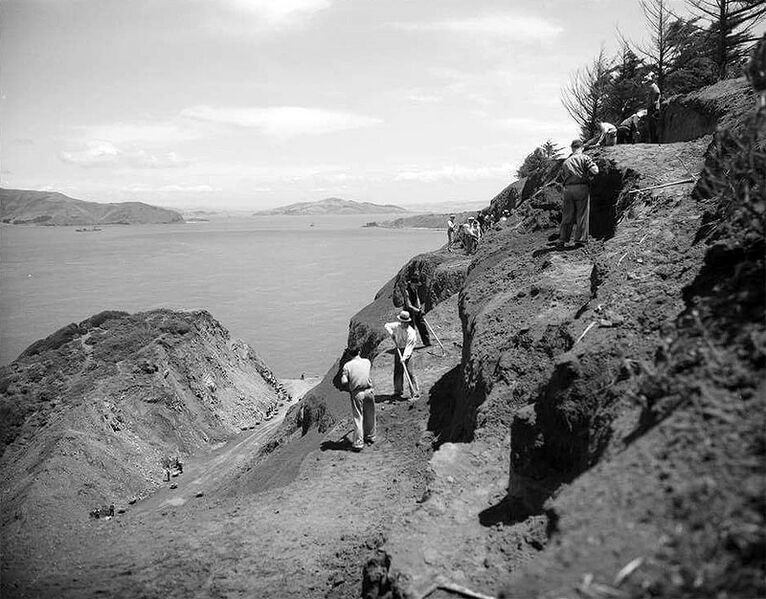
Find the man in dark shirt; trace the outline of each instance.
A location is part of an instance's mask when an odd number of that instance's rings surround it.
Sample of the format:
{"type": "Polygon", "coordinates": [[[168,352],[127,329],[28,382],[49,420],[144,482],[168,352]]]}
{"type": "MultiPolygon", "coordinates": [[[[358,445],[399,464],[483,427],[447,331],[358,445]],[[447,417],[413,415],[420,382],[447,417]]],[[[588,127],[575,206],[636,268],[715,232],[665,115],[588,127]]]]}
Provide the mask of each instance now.
{"type": "Polygon", "coordinates": [[[430,336],[424,317],[424,307],[421,302],[417,282],[411,280],[407,282],[405,296],[404,309],[409,313],[413,323],[419,332],[423,345],[427,347],[431,345],[430,336]]]}
{"type": "Polygon", "coordinates": [[[638,137],[639,126],[643,117],[647,114],[647,110],[640,110],[622,121],[617,128],[617,144],[635,144],[638,137]]]}
{"type": "Polygon", "coordinates": [[[583,143],[579,140],[574,140],[571,145],[572,153],[562,164],[562,172],[564,187],[562,209],[562,219],[557,249],[564,249],[565,245],[569,240],[574,225],[575,231],[575,245],[583,245],[588,241],[589,231],[589,181],[591,177],[597,175],[599,171],[597,166],[591,158],[583,152],[583,143]]]}

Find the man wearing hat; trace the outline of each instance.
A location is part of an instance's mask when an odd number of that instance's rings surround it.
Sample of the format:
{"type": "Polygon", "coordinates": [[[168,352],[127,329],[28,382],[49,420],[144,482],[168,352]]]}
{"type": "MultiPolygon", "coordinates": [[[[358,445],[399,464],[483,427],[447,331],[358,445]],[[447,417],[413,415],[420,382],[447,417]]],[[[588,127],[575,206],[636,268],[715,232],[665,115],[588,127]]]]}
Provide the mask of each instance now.
{"type": "Polygon", "coordinates": [[[447,223],[447,235],[448,239],[447,248],[448,252],[452,251],[451,249],[453,244],[456,228],[455,220],[456,216],[454,214],[450,214],[447,223]]]}
{"type": "Polygon", "coordinates": [[[376,426],[374,392],[370,376],[371,364],[370,360],[361,357],[359,347],[348,347],[348,354],[352,357],[342,368],[341,383],[348,388],[350,394],[352,415],[354,426],[354,433],[352,441],[352,450],[361,451],[366,443],[371,445],[375,442],[376,432],[376,426]]]}
{"type": "Polygon", "coordinates": [[[420,395],[415,376],[409,363],[417,340],[417,334],[412,322],[410,315],[405,309],[398,314],[398,321],[384,324],[385,329],[392,338],[397,349],[394,359],[394,372],[393,376],[394,388],[394,395],[402,397],[403,391],[403,377],[406,369],[411,387],[410,386],[411,399],[418,399],[420,395]]]}

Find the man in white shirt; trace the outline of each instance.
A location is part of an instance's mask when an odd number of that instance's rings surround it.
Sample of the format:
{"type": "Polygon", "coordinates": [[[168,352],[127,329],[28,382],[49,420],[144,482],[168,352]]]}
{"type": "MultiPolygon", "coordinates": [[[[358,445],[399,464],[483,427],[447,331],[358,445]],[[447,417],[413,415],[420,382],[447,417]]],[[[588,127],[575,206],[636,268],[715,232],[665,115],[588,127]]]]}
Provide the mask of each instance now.
{"type": "Polygon", "coordinates": [[[354,435],[352,441],[352,450],[357,451],[362,451],[365,444],[374,444],[376,435],[376,425],[374,392],[370,376],[371,364],[370,360],[361,357],[359,348],[349,348],[348,352],[352,357],[342,368],[341,383],[347,387],[350,393],[352,417],[354,425],[354,435]]]}
{"type": "Polygon", "coordinates": [[[606,122],[598,122],[598,131],[594,137],[584,143],[583,148],[587,149],[598,146],[612,146],[616,144],[617,128],[613,124],[606,122]]]}
{"type": "Polygon", "coordinates": [[[417,341],[417,334],[409,314],[405,309],[398,316],[398,321],[384,324],[385,329],[392,338],[398,350],[394,358],[394,394],[401,397],[403,392],[403,380],[405,368],[409,376],[411,399],[416,401],[420,396],[415,375],[410,364],[410,360],[417,341]]]}
{"type": "Polygon", "coordinates": [[[455,215],[451,214],[447,222],[447,235],[448,239],[447,248],[448,252],[451,252],[456,230],[455,215]]]}

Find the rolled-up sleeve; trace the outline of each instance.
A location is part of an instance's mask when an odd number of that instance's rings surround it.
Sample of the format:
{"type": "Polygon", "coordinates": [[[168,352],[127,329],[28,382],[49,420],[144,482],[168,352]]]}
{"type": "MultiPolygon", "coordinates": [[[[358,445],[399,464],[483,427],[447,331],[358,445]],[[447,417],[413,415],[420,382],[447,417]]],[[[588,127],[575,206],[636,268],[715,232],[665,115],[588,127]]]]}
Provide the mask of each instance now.
{"type": "Polygon", "coordinates": [[[407,339],[405,347],[403,351],[403,359],[406,360],[411,356],[414,350],[416,342],[416,335],[414,329],[410,328],[408,330],[407,339]]]}

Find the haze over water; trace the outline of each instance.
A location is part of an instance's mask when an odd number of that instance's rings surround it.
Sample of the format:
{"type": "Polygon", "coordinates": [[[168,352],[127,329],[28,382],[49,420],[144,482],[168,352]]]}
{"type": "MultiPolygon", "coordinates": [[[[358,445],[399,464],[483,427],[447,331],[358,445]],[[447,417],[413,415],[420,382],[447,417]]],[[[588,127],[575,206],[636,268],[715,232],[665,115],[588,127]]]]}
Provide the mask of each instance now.
{"type": "Polygon", "coordinates": [[[74,227],[25,227],[5,225],[0,226],[0,361],[6,365],[30,344],[71,322],[79,322],[102,310],[142,311],[160,307],[207,310],[237,337],[252,345],[280,377],[323,374],[345,345],[349,318],[373,299],[375,293],[412,255],[437,248],[445,242],[442,231],[362,228],[364,222],[389,218],[381,215],[356,216],[274,217],[231,218],[181,225],[113,226],[98,232],[76,232],[74,227]]]}

